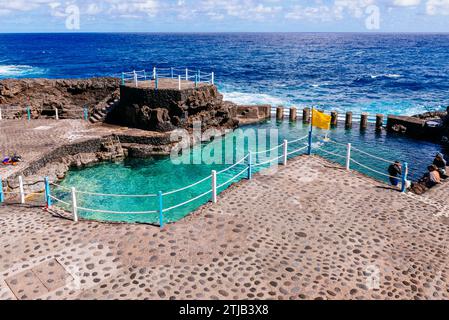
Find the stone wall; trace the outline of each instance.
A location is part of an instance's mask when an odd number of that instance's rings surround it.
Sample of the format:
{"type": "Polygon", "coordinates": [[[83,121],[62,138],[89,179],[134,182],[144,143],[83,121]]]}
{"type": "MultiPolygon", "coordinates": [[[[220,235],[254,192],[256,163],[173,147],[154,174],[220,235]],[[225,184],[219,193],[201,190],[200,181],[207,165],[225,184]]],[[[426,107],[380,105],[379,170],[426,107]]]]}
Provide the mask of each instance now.
{"type": "Polygon", "coordinates": [[[153,89],[124,86],[120,86],[120,105],[109,113],[106,122],[119,125],[153,131],[167,132],[178,128],[191,129],[194,121],[201,121],[203,130],[214,127],[215,128],[235,128],[238,124],[236,117],[236,105],[230,102],[223,101],[223,97],[214,85],[203,85],[198,88],[180,90],[168,89],[161,89],[157,90],[153,89]]]}

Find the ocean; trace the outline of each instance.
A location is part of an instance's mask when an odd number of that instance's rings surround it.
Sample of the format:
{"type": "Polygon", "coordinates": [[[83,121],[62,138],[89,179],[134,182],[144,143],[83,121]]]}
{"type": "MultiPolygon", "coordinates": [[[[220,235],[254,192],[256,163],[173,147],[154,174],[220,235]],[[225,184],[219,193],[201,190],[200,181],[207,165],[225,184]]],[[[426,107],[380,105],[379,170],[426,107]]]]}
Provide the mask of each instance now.
{"type": "Polygon", "coordinates": [[[215,72],[217,85],[227,100],[242,104],[266,104],[305,107],[313,105],[328,110],[411,115],[432,110],[446,109],[449,103],[449,34],[362,34],[340,33],[234,33],[212,34],[136,34],[128,33],[90,34],[74,33],[70,34],[0,34],[0,78],[84,78],[102,76],[119,76],[121,72],[146,69],[150,71],[154,67],[186,67],[215,72]]]}

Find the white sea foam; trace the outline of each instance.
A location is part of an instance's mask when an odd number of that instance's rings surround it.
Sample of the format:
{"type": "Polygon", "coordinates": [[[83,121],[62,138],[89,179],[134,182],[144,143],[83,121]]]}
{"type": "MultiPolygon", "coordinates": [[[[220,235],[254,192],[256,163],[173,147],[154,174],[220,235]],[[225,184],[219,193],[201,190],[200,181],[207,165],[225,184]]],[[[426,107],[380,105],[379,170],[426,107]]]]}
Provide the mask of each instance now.
{"type": "Polygon", "coordinates": [[[255,93],[229,92],[224,92],[223,94],[225,100],[233,102],[237,104],[244,105],[268,104],[274,106],[279,105],[289,106],[291,103],[281,98],[273,96],[267,94],[255,93]]]}
{"type": "Polygon", "coordinates": [[[382,78],[386,78],[395,79],[403,77],[399,74],[380,74],[378,75],[370,75],[372,79],[382,78]]]}
{"type": "Polygon", "coordinates": [[[45,73],[44,69],[27,65],[0,65],[0,77],[4,78],[7,77],[16,77],[25,76],[40,75],[45,73]]]}

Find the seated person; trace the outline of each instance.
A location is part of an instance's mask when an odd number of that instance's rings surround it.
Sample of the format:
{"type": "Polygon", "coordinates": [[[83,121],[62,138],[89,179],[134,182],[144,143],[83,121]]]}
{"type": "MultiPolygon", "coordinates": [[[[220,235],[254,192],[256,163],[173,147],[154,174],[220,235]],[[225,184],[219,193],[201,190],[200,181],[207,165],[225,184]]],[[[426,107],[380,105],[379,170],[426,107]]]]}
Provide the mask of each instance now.
{"type": "Polygon", "coordinates": [[[400,180],[401,179],[397,177],[401,177],[402,173],[402,166],[400,162],[398,161],[397,160],[394,164],[390,165],[389,169],[388,167],[388,172],[390,176],[390,182],[392,186],[397,187],[398,187],[400,180]]]}
{"type": "Polygon", "coordinates": [[[442,177],[447,179],[446,170],[447,163],[442,153],[438,153],[433,163],[433,165],[435,165],[441,176],[442,177]]]}
{"type": "Polygon", "coordinates": [[[427,187],[430,188],[431,188],[438,184],[441,184],[441,177],[437,167],[434,165],[428,167],[429,172],[428,176],[427,187]]]}

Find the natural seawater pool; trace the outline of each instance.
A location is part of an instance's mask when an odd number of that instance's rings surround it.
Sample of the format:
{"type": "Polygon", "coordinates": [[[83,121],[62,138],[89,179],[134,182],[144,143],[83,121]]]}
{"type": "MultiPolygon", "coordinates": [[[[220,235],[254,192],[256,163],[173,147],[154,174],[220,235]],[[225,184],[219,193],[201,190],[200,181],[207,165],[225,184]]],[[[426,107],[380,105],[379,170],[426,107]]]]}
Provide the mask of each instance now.
{"type": "MultiPolygon", "coordinates": [[[[310,127],[299,121],[296,123],[269,121],[263,123],[245,126],[236,131],[234,136],[230,134],[200,146],[203,153],[212,155],[217,159],[227,160],[226,164],[209,163],[208,158],[200,164],[183,163],[175,164],[169,156],[150,159],[129,159],[116,163],[108,162],[81,169],[72,169],[60,184],[63,188],[76,187],[77,191],[108,194],[133,195],[154,195],[161,191],[165,193],[185,187],[210,176],[212,170],[221,171],[242,158],[250,150],[254,152],[272,148],[286,139],[291,141],[306,136],[310,127]],[[249,144],[245,139],[244,150],[235,151],[230,154],[224,151],[236,148],[234,137],[251,136],[252,132],[259,136],[256,144],[249,144]],[[268,137],[270,130],[278,133],[268,137]]],[[[407,137],[383,132],[377,134],[372,126],[366,132],[360,132],[357,122],[352,130],[345,130],[343,125],[331,130],[329,137],[334,141],[345,144],[350,142],[356,148],[385,159],[409,162],[411,179],[415,180],[421,177],[437,152],[448,154],[447,149],[436,143],[415,140],[407,137]]],[[[115,197],[85,194],[77,192],[77,206],[98,211],[130,212],[157,211],[159,207],[158,197],[115,197]]],[[[90,212],[79,209],[79,215],[85,219],[118,222],[133,222],[157,224],[159,220],[159,213],[141,214],[124,214],[97,212],[90,212]]],[[[211,179],[207,179],[195,187],[162,197],[164,209],[180,204],[211,190],[211,179]]],[[[164,223],[168,223],[178,221],[202,205],[210,201],[213,194],[210,193],[190,203],[164,213],[164,223]]],[[[218,194],[224,191],[230,184],[247,178],[247,160],[217,177],[217,185],[223,184],[237,174],[243,172],[240,176],[218,189],[218,194]]],[[[353,150],[352,158],[357,161],[378,171],[387,173],[388,164],[353,150]]],[[[318,137],[314,138],[314,146],[345,156],[346,146],[320,142],[326,132],[319,130],[313,130],[318,137]]],[[[386,183],[387,178],[353,163],[351,168],[386,183]]],[[[70,192],[62,188],[54,188],[53,192],[56,197],[66,202],[71,203],[70,192]]],[[[282,147],[276,152],[258,155],[257,164],[282,155],[282,147]]],[[[316,149],[312,152],[332,161],[345,165],[345,159],[333,156],[316,149]]],[[[289,152],[307,145],[307,139],[289,146],[289,152]]],[[[179,159],[192,159],[196,151],[191,150],[179,159]]],[[[252,168],[254,173],[270,165],[252,168]]],[[[305,150],[288,158],[296,157],[307,152],[305,150]]]]}

